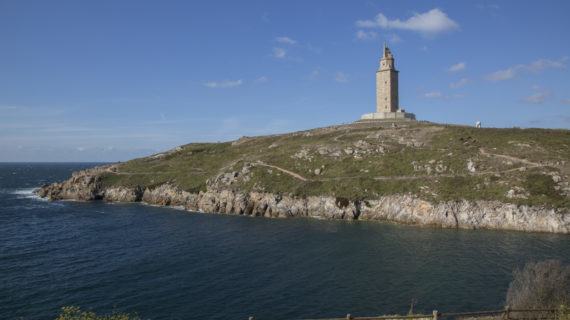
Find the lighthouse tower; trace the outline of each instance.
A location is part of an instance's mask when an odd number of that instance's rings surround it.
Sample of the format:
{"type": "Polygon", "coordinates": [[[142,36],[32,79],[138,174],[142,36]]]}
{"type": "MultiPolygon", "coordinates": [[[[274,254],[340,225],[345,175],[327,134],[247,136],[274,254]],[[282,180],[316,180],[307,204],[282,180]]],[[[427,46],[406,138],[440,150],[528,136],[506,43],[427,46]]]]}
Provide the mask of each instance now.
{"type": "Polygon", "coordinates": [[[393,54],[386,44],[384,44],[382,56],[379,68],[376,73],[376,112],[363,115],[360,120],[402,119],[415,120],[415,115],[410,113],[406,113],[399,105],[398,80],[399,71],[395,67],[395,60],[393,54]]]}
{"type": "Polygon", "coordinates": [[[383,54],[378,71],[376,73],[376,113],[389,112],[395,112],[399,109],[398,94],[398,72],[395,68],[395,63],[394,58],[389,48],[384,43],[383,54]]]}

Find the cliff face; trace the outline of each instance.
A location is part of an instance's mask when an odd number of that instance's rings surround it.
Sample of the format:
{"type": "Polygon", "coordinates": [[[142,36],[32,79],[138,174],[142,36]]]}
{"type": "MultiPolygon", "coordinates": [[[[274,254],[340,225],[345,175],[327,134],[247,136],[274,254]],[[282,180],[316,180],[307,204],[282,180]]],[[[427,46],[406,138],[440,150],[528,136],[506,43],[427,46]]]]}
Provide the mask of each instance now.
{"type": "Polygon", "coordinates": [[[383,196],[376,199],[352,201],[347,199],[328,196],[318,196],[296,197],[263,192],[243,192],[219,189],[196,193],[187,192],[169,184],[163,184],[154,188],[116,186],[112,187],[104,186],[101,182],[101,169],[77,173],[67,181],[44,186],[37,190],[37,194],[51,200],[73,199],[78,200],[102,200],[116,202],[142,202],[154,205],[180,207],[191,211],[279,218],[292,217],[306,217],[322,219],[364,220],[388,221],[416,225],[426,225],[447,228],[486,229],[497,229],[561,233],[570,233],[570,213],[564,209],[554,209],[502,203],[498,201],[470,201],[464,200],[440,202],[435,204],[411,195],[395,195],[383,196]]]}

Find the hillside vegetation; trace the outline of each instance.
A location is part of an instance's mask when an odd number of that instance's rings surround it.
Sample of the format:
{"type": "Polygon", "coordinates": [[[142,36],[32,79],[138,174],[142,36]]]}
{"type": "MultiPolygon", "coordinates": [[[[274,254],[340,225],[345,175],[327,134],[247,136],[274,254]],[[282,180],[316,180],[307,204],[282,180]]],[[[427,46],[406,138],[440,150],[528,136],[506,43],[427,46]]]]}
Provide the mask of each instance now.
{"type": "Polygon", "coordinates": [[[395,127],[390,123],[359,123],[329,127],[287,134],[242,138],[233,142],[188,144],[166,152],[113,165],[107,168],[102,177],[103,186],[153,187],[167,183],[193,193],[210,189],[230,189],[244,191],[257,191],[296,196],[328,195],[351,200],[376,198],[394,194],[413,194],[433,202],[462,199],[471,200],[498,200],[503,202],[570,208],[568,175],[570,171],[570,131],[545,129],[500,129],[442,125],[423,122],[400,122],[395,127]]]}

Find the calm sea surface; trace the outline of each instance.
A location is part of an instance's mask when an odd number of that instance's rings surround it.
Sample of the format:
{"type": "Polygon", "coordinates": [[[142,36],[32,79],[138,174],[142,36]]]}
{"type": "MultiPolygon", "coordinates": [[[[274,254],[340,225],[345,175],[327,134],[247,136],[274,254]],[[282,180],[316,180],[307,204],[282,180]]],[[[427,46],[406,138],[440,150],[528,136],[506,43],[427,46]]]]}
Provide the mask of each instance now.
{"type": "Polygon", "coordinates": [[[143,319],[245,319],[252,314],[258,319],[292,319],[331,316],[407,313],[412,298],[417,300],[416,311],[468,311],[501,307],[514,268],[528,261],[556,258],[570,263],[570,237],[561,235],[492,231],[442,230],[365,222],[320,221],[307,219],[271,219],[189,213],[184,211],[133,204],[121,204],[66,202],[48,202],[34,198],[30,191],[44,183],[65,179],[75,170],[91,166],[87,164],[0,164],[0,319],[53,319],[62,306],[75,305],[102,313],[117,311],[137,312],[143,319]]]}

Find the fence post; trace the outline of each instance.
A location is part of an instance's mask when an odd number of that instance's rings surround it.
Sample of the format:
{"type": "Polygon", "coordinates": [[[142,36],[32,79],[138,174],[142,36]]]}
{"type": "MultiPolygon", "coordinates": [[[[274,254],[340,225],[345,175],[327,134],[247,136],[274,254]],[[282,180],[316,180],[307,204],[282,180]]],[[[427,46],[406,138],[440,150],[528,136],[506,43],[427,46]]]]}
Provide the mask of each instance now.
{"type": "Polygon", "coordinates": [[[438,312],[437,310],[433,310],[433,320],[437,320],[438,318],[438,312]]]}
{"type": "Polygon", "coordinates": [[[510,313],[509,315],[510,311],[510,307],[508,304],[506,307],[505,305],[505,310],[503,315],[503,319],[507,320],[508,318],[509,320],[510,313]]]}

